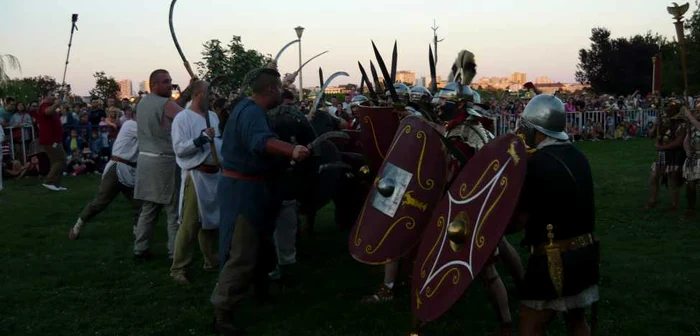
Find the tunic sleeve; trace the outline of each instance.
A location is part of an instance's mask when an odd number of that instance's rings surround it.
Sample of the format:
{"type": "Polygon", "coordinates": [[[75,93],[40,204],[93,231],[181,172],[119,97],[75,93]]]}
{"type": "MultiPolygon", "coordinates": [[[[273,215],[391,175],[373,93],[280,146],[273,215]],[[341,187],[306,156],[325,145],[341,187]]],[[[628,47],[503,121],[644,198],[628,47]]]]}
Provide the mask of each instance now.
{"type": "Polygon", "coordinates": [[[188,131],[186,116],[187,115],[182,113],[177,115],[172,125],[172,134],[173,148],[176,155],[182,158],[196,155],[200,149],[195,146],[191,135],[188,131]]]}
{"type": "Polygon", "coordinates": [[[254,154],[260,154],[264,153],[267,140],[276,136],[270,129],[264,111],[258,108],[253,108],[241,115],[243,123],[241,123],[243,127],[240,131],[241,131],[245,140],[246,149],[254,154]]]}

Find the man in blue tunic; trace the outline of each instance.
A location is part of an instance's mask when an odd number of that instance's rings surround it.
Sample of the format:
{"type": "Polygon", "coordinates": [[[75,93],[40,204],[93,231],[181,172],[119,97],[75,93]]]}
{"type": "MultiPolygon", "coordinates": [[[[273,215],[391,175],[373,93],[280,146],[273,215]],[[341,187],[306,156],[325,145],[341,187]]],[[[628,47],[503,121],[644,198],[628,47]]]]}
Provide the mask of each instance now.
{"type": "Polygon", "coordinates": [[[265,113],[281,103],[282,85],[279,73],[273,69],[256,69],[247,76],[254,95],[239,102],[231,113],[223,133],[222,156],[223,173],[218,184],[218,196],[220,208],[220,229],[219,254],[221,258],[218,282],[210,298],[215,310],[214,333],[226,335],[238,335],[242,332],[233,322],[233,312],[251,284],[259,296],[267,295],[267,273],[275,264],[275,255],[273,241],[274,224],[280,208],[282,200],[277,191],[271,184],[274,179],[270,176],[280,171],[276,168],[279,158],[301,161],[309,155],[309,148],[278,140],[276,135],[271,131],[265,113]]]}

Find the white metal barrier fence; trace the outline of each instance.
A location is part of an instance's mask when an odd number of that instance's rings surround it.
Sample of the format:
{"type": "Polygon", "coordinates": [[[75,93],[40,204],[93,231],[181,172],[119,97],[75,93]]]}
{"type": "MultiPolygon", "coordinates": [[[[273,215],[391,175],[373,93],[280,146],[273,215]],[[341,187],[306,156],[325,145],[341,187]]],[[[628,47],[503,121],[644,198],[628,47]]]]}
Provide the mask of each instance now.
{"type": "MultiPolygon", "coordinates": [[[[657,114],[656,110],[647,109],[647,110],[638,109],[622,111],[620,113],[600,111],[572,112],[566,113],[567,124],[571,126],[576,126],[580,131],[585,126],[593,126],[598,124],[605,130],[616,125],[621,122],[637,122],[643,132],[648,128],[649,123],[653,123],[656,119],[657,114]]],[[[495,135],[500,135],[514,130],[520,116],[512,114],[502,114],[497,116],[494,125],[494,131],[495,135]]]]}
{"type": "Polygon", "coordinates": [[[6,127],[2,130],[5,132],[5,143],[0,144],[0,148],[2,148],[2,155],[6,155],[6,151],[13,160],[18,160],[18,150],[21,150],[21,161],[25,163],[29,154],[27,150],[29,146],[36,139],[33,126],[16,126],[12,127],[6,127]]]}

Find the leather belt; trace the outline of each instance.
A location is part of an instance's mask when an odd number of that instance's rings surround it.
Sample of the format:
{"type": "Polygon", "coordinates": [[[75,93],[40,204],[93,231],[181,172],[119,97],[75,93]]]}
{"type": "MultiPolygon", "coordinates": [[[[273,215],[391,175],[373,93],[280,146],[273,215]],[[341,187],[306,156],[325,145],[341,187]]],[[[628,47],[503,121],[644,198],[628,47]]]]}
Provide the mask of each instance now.
{"type": "MultiPolygon", "coordinates": [[[[564,252],[579,249],[587,246],[592,245],[596,242],[592,234],[585,234],[573,238],[561,240],[557,240],[552,242],[555,246],[558,246],[561,251],[564,252]]],[[[543,243],[537,246],[530,246],[530,253],[533,255],[546,255],[546,247],[551,243],[543,243]]]]}
{"type": "Polygon", "coordinates": [[[248,181],[263,181],[265,180],[264,176],[258,175],[259,176],[253,175],[245,175],[239,172],[223,168],[223,176],[236,179],[248,181]]]}
{"type": "Polygon", "coordinates": [[[196,167],[192,169],[208,174],[215,174],[219,172],[219,167],[215,165],[213,165],[201,164],[196,167]]]}
{"type": "Polygon", "coordinates": [[[129,161],[117,156],[111,156],[110,160],[128,165],[129,166],[135,168],[137,167],[137,164],[134,162],[129,161]]]}

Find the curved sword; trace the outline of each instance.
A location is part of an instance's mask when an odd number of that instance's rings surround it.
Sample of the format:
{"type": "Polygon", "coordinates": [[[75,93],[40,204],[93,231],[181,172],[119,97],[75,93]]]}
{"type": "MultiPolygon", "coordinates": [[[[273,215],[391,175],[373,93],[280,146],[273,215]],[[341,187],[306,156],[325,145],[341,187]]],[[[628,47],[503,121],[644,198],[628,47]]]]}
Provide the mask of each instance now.
{"type": "Polygon", "coordinates": [[[188,73],[192,78],[196,77],[180,46],[175,33],[173,23],[173,14],[175,5],[177,0],[172,0],[169,11],[169,26],[172,38],[176,48],[181,58],[188,73]]]}
{"type": "Polygon", "coordinates": [[[311,114],[315,113],[316,110],[318,105],[323,97],[324,93],[326,89],[334,79],[340,76],[344,76],[349,77],[349,74],[346,72],[340,71],[335,73],[334,73],[326,79],[325,83],[324,83],[319,92],[315,100],[310,113],[311,114]]]}
{"type": "Polygon", "coordinates": [[[297,72],[297,73],[306,65],[313,60],[320,56],[325,54],[329,52],[328,50],[325,51],[320,53],[316,55],[309,59],[300,66],[295,72],[297,72]]]}
{"type": "MultiPolygon", "coordinates": [[[[178,41],[174,30],[173,19],[174,6],[175,6],[177,0],[172,0],[170,5],[169,14],[169,26],[172,38],[176,48],[180,56],[187,71],[191,78],[196,78],[196,77],[180,46],[178,41]]],[[[219,161],[218,156],[215,145],[212,138],[212,140],[210,143],[210,149],[213,161],[216,166],[219,166],[219,161]]],[[[211,128],[211,123],[209,113],[209,111],[205,111],[204,116],[206,124],[207,129],[211,128]]]]}
{"type": "Polygon", "coordinates": [[[283,47],[281,48],[275,57],[274,60],[275,63],[278,63],[278,61],[283,52],[290,46],[300,41],[299,38],[288,43],[283,47]]]}
{"type": "Polygon", "coordinates": [[[321,53],[320,53],[309,59],[305,62],[294,72],[290,75],[289,80],[286,76],[284,79],[290,83],[294,82],[299,73],[303,68],[305,66],[313,60],[324,54],[328,53],[329,51],[328,50],[321,53]]]}

